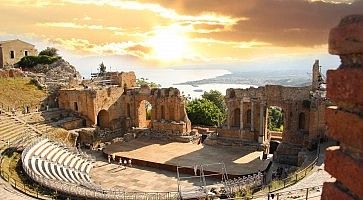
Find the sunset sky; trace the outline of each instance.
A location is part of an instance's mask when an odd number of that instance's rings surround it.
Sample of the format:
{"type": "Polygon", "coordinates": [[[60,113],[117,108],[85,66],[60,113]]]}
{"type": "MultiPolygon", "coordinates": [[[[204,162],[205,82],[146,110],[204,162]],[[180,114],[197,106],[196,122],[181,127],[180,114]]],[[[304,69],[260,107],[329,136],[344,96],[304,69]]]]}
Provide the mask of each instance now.
{"type": "Polygon", "coordinates": [[[0,40],[18,38],[36,44],[39,50],[47,46],[54,46],[61,50],[61,53],[75,63],[84,58],[115,59],[122,64],[151,67],[191,66],[226,65],[231,62],[236,64],[256,60],[292,58],[310,58],[327,55],[327,41],[329,29],[335,26],[341,17],[350,14],[361,14],[363,10],[363,1],[345,0],[318,1],[296,0],[62,0],[1,0],[0,9],[0,40]]]}

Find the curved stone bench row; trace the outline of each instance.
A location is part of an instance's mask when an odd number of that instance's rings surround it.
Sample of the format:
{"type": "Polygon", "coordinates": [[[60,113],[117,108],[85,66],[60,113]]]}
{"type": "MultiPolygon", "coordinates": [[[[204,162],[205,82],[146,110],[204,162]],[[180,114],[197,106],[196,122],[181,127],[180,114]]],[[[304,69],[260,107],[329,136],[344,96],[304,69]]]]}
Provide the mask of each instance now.
{"type": "Polygon", "coordinates": [[[47,179],[51,179],[63,182],[67,182],[72,184],[76,184],[80,185],[86,183],[91,183],[91,180],[89,176],[91,170],[93,166],[91,161],[70,151],[66,148],[58,144],[47,139],[44,139],[35,145],[28,151],[24,161],[25,166],[32,170],[36,174],[47,179]]]}
{"type": "Polygon", "coordinates": [[[29,145],[22,153],[22,162],[24,170],[33,180],[49,188],[60,192],[87,199],[135,199],[163,199],[167,200],[172,199],[178,199],[178,195],[176,192],[170,193],[128,193],[124,191],[116,190],[105,190],[99,185],[94,184],[91,180],[89,175],[93,166],[91,161],[84,157],[77,154],[71,150],[46,138],[41,138],[29,145]],[[140,195],[140,198],[138,198],[134,195],[140,195]]]}

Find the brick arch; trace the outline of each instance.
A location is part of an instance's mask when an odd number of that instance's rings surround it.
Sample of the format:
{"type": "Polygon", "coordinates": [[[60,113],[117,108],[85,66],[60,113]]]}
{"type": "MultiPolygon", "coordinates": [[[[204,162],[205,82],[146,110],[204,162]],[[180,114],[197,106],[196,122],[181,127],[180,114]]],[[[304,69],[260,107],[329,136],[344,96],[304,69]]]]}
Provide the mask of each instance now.
{"type": "Polygon", "coordinates": [[[110,124],[109,117],[109,112],[105,110],[101,110],[101,112],[100,110],[97,116],[97,126],[98,126],[102,128],[109,128],[109,122],[110,124]]]}
{"type": "Polygon", "coordinates": [[[232,123],[233,121],[233,126],[236,127],[240,127],[240,116],[241,118],[240,113],[240,108],[236,108],[235,110],[234,108],[233,115],[233,119],[232,123]]]}
{"type": "Polygon", "coordinates": [[[152,121],[155,120],[155,105],[152,100],[151,102],[149,99],[144,99],[140,101],[139,102],[137,105],[137,116],[136,114],[137,122],[137,127],[144,128],[151,128],[152,124],[152,121]]]}
{"type": "Polygon", "coordinates": [[[299,115],[298,126],[299,130],[305,130],[306,128],[306,124],[305,113],[301,112],[299,115]]]}

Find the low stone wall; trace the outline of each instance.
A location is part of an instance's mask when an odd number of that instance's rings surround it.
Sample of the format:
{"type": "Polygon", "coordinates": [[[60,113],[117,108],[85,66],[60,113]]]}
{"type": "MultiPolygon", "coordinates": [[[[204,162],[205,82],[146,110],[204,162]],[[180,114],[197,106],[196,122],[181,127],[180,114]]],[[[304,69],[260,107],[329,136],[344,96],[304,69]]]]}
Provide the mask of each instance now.
{"type": "Polygon", "coordinates": [[[258,134],[259,133],[248,130],[241,130],[237,128],[233,129],[228,129],[221,128],[217,129],[218,134],[220,137],[233,138],[249,141],[253,142],[256,141],[257,143],[258,139],[258,134]]]}
{"type": "Polygon", "coordinates": [[[77,129],[83,126],[84,122],[84,120],[79,118],[77,119],[63,123],[61,126],[63,128],[67,130],[70,130],[77,129]]]}
{"type": "Polygon", "coordinates": [[[187,124],[183,122],[164,122],[154,121],[152,125],[153,126],[152,129],[154,131],[161,132],[165,132],[169,134],[180,135],[186,135],[187,133],[187,124]]]}

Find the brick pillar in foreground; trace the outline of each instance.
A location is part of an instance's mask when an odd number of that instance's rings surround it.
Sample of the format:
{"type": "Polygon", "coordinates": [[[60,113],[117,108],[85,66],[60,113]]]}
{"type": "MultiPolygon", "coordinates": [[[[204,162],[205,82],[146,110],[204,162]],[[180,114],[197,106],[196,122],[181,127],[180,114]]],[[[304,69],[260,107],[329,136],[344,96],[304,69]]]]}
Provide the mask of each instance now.
{"type": "Polygon", "coordinates": [[[341,64],[337,70],[329,70],[327,74],[327,97],[337,106],[326,109],[326,121],[328,128],[327,135],[339,142],[340,146],[329,147],[326,152],[325,163],[325,170],[338,180],[334,183],[324,183],[323,193],[321,200],[330,200],[363,199],[363,15],[351,15],[342,19],[339,25],[331,30],[329,37],[329,52],[335,55],[339,55],[341,59],[341,64]]]}

